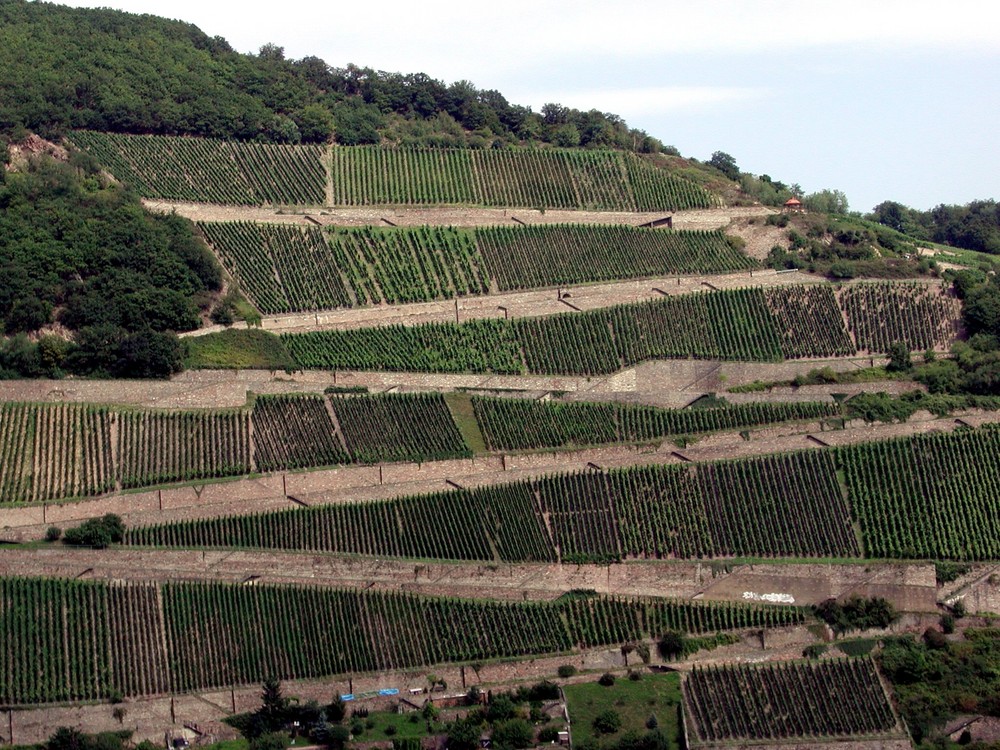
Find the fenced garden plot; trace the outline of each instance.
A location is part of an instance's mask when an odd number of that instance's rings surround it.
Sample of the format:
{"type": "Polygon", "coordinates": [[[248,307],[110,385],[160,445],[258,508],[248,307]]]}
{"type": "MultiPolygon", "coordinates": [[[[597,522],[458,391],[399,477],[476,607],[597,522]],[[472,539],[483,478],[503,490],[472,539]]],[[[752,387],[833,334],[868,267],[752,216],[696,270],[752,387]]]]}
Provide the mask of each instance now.
{"type": "Polygon", "coordinates": [[[941,289],[913,283],[886,283],[857,284],[846,287],[840,294],[840,301],[858,348],[874,353],[887,353],[893,343],[902,342],[913,352],[934,348],[945,348],[951,344],[958,332],[960,301],[941,289]]]}
{"type": "Polygon", "coordinates": [[[325,148],[321,146],[295,146],[226,141],[204,138],[152,135],[128,135],[76,130],[69,138],[72,142],[91,154],[119,180],[125,183],[143,197],[183,201],[249,205],[275,204],[290,205],[295,204],[318,205],[325,203],[327,174],[323,161],[325,148]]]}
{"type": "Polygon", "coordinates": [[[804,663],[798,662],[763,665],[737,664],[694,668],[684,679],[682,685],[691,747],[721,742],[798,741],[895,735],[905,737],[905,733],[885,692],[872,659],[860,658],[804,663]]]}

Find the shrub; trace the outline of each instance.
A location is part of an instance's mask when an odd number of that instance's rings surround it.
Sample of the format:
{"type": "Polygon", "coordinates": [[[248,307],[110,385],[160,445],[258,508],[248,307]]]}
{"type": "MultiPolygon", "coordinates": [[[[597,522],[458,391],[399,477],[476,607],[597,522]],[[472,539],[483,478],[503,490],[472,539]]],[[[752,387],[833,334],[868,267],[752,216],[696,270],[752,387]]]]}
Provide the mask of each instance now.
{"type": "Polygon", "coordinates": [[[812,644],[806,647],[803,652],[803,658],[817,659],[825,653],[827,649],[827,645],[820,643],[812,644]]]}
{"type": "Polygon", "coordinates": [[[671,630],[664,633],[658,644],[658,650],[662,658],[667,659],[677,659],[685,653],[685,643],[686,637],[684,633],[679,631],[671,630]]]}
{"type": "Polygon", "coordinates": [[[940,619],[940,623],[943,634],[950,634],[954,633],[955,627],[955,617],[951,614],[944,614],[940,619]]]}
{"type": "Polygon", "coordinates": [[[64,542],[70,545],[103,548],[112,543],[119,543],[123,541],[125,527],[121,517],[115,514],[107,514],[101,518],[91,519],[78,526],[65,531],[64,542]]]}
{"type": "Polygon", "coordinates": [[[539,731],[538,740],[541,743],[548,743],[555,742],[558,738],[558,729],[553,726],[546,726],[539,731]]]}
{"type": "Polygon", "coordinates": [[[593,729],[600,734],[612,734],[618,731],[622,725],[622,720],[618,712],[608,709],[598,714],[593,721],[593,729]]]}
{"type": "Polygon", "coordinates": [[[574,665],[570,664],[563,664],[558,667],[557,673],[560,678],[568,678],[573,676],[577,674],[578,670],[574,665]]]}
{"type": "Polygon", "coordinates": [[[50,526],[47,530],[45,536],[46,541],[50,542],[54,542],[59,540],[62,535],[62,529],[56,526],[50,526]]]}
{"type": "Polygon", "coordinates": [[[608,672],[606,672],[599,678],[598,683],[603,686],[608,687],[614,685],[616,681],[616,679],[614,675],[608,672]]]}

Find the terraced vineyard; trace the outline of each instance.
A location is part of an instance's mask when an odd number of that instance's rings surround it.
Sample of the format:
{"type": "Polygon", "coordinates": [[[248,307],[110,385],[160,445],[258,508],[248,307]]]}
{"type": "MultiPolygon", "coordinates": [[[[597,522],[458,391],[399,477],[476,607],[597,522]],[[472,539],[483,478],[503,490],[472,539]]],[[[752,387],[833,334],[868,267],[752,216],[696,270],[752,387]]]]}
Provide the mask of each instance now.
{"type": "Polygon", "coordinates": [[[73,143],[90,153],[119,180],[125,183],[143,197],[183,201],[250,205],[273,204],[299,204],[318,205],[325,202],[327,171],[323,163],[326,148],[319,146],[287,146],[186,137],[151,135],[128,135],[77,130],[70,136],[73,143]]]}
{"type": "Polygon", "coordinates": [[[587,151],[568,149],[455,150],[451,149],[403,149],[372,146],[340,147],[271,145],[174,136],[132,135],[75,131],[70,140],[94,156],[118,178],[147,198],[245,205],[274,204],[326,205],[326,184],[332,182],[333,206],[470,204],[509,207],[627,211],[661,211],[714,206],[712,195],[691,181],[658,169],[634,154],[617,151],[587,151]],[[323,163],[329,157],[332,171],[323,163]]]}
{"type": "MultiPolygon", "coordinates": [[[[818,285],[809,287],[749,288],[673,296],[648,302],[620,305],[586,312],[510,320],[477,320],[459,324],[441,323],[362,330],[283,334],[281,338],[292,357],[302,368],[436,372],[524,373],[592,376],[609,374],[650,359],[685,358],[750,361],[777,361],[790,358],[857,354],[831,287],[818,285]]],[[[920,319],[912,316],[909,323],[886,323],[885,339],[911,325],[913,340],[919,341],[920,319]]],[[[939,310],[952,309],[951,301],[943,298],[939,310]]],[[[911,293],[904,290],[900,296],[908,300],[911,293]]]]}
{"type": "Polygon", "coordinates": [[[30,404],[2,403],[0,407],[0,458],[3,470],[0,480],[0,503],[74,497],[100,493],[114,488],[115,476],[112,458],[109,410],[103,407],[82,405],[30,404]]]}
{"type": "Polygon", "coordinates": [[[948,347],[957,335],[960,309],[960,300],[946,292],[919,284],[887,283],[854,284],[841,291],[840,301],[859,349],[886,354],[893,343],[904,342],[911,351],[948,347]]]}
{"type": "Polygon", "coordinates": [[[165,411],[82,405],[0,403],[0,503],[27,502],[97,495],[119,488],[128,489],[167,483],[240,476],[256,471],[271,471],[319,466],[398,461],[424,461],[471,456],[441,394],[354,396],[329,400],[321,395],[289,394],[257,397],[251,410],[165,411]]]}
{"type": "Polygon", "coordinates": [[[832,452],[808,452],[720,463],[637,467],[602,473],[563,474],[520,483],[461,490],[385,502],[267,513],[249,517],[230,517],[128,529],[127,543],[139,545],[275,548],[443,558],[523,561],[554,560],[557,548],[564,562],[603,562],[628,557],[823,556],[860,557],[862,552],[851,527],[850,511],[838,485],[832,452]]]}
{"type": "Polygon", "coordinates": [[[657,169],[633,154],[615,151],[586,151],[569,149],[507,150],[394,149],[374,147],[336,147],[331,150],[334,204],[350,206],[388,204],[408,205],[475,204],[488,206],[625,211],[656,211],[711,207],[712,196],[695,183],[657,169]]]}
{"type": "Polygon", "coordinates": [[[318,510],[291,510],[257,516],[251,520],[229,518],[129,529],[127,541],[137,545],[224,546],[326,550],[367,554],[517,561],[561,559],[568,562],[600,562],[632,557],[693,558],[744,556],[988,560],[1000,558],[1000,526],[993,508],[1000,486],[1000,428],[987,428],[732,461],[635,467],[609,471],[556,475],[519,484],[492,486],[370,505],[318,510]],[[448,540],[435,525],[435,518],[449,518],[464,540],[448,540]],[[855,535],[852,522],[859,524],[861,541],[855,535]]]}
{"type": "Polygon", "coordinates": [[[840,407],[832,402],[764,402],[706,408],[669,409],[618,403],[564,402],[501,398],[472,397],[472,402],[477,420],[490,450],[508,451],[618,443],[633,443],[659,440],[667,437],[736,429],[794,421],[813,421],[838,416],[840,407]]]}
{"type": "Polygon", "coordinates": [[[447,492],[389,501],[339,505],[206,520],[155,527],[139,527],[128,530],[128,543],[139,545],[296,549],[366,555],[469,560],[491,560],[495,556],[504,561],[555,561],[555,553],[542,520],[535,511],[531,484],[521,483],[494,488],[473,489],[459,493],[447,492]]]}
{"type": "Polygon", "coordinates": [[[384,461],[422,461],[471,456],[473,452],[466,446],[441,393],[428,394],[368,396],[364,397],[346,396],[332,399],[332,405],[349,451],[355,461],[361,463],[376,463],[384,461]]]}
{"type": "Polygon", "coordinates": [[[255,453],[257,466],[264,471],[350,463],[350,457],[334,424],[325,399],[321,396],[301,393],[257,397],[253,410],[255,453]]]}
{"type": "Polygon", "coordinates": [[[831,659],[813,663],[798,662],[761,665],[736,664],[693,669],[682,681],[688,742],[691,748],[713,746],[717,743],[758,742],[819,742],[851,738],[859,741],[875,737],[907,738],[906,733],[883,687],[872,659],[831,659]]]}
{"type": "Polygon", "coordinates": [[[690,273],[712,274],[757,267],[757,263],[744,254],[730,247],[721,231],[674,231],[658,229],[644,229],[627,226],[550,225],[521,227],[498,227],[475,230],[476,241],[486,265],[501,291],[528,289],[558,285],[690,273]]]}
{"type": "Polygon", "coordinates": [[[183,412],[123,411],[118,416],[118,477],[123,489],[162,483],[242,475],[251,472],[249,414],[245,412],[183,412]]]}
{"type": "Polygon", "coordinates": [[[264,314],[361,306],[369,304],[395,304],[488,293],[490,285],[470,232],[448,228],[422,227],[410,229],[343,228],[327,230],[243,222],[199,224],[199,228],[256,307],[264,314]]]}
{"type": "Polygon", "coordinates": [[[180,583],[126,585],[56,579],[0,579],[0,634],[7,657],[0,672],[0,703],[10,705],[142,695],[259,683],[267,676],[289,679],[413,668],[444,663],[559,653],[571,650],[585,631],[589,645],[614,645],[622,633],[635,634],[637,621],[649,627],[669,621],[693,633],[802,623],[805,613],[795,608],[653,600],[620,601],[599,599],[585,607],[572,603],[498,603],[422,597],[393,593],[291,587],[180,583]]]}
{"type": "Polygon", "coordinates": [[[245,222],[199,223],[200,230],[258,309],[264,314],[381,304],[397,304],[485,294],[493,288],[501,291],[682,273],[719,273],[755,267],[756,262],[730,247],[722,233],[582,225],[567,225],[462,229],[438,227],[396,228],[306,228],[245,222]]]}
{"type": "Polygon", "coordinates": [[[991,426],[952,434],[932,434],[840,449],[838,459],[843,467],[855,514],[860,524],[868,553],[874,557],[984,560],[1000,558],[1000,522],[995,505],[1000,494],[1000,430],[991,426]]]}

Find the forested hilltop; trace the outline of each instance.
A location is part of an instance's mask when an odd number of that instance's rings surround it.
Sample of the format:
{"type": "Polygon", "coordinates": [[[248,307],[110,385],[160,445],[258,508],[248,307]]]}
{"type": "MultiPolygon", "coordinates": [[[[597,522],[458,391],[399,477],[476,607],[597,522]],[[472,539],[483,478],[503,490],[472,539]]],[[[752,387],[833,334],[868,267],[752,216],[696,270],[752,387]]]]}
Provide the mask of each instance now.
{"type": "Polygon", "coordinates": [[[192,24],[106,9],[78,9],[23,0],[0,0],[0,131],[16,136],[24,128],[52,138],[75,128],[124,133],[180,134],[277,143],[317,143],[333,139],[344,146],[379,142],[384,139],[403,145],[492,147],[523,142],[549,143],[561,146],[603,146],[647,152],[661,151],[662,145],[642,131],[630,129],[621,118],[593,110],[586,112],[549,104],[540,113],[509,103],[499,91],[479,90],[467,80],[446,84],[423,74],[390,73],[359,67],[334,68],[315,56],[289,61],[280,46],[266,45],[255,55],[237,53],[222,37],[209,37],[192,24]]]}

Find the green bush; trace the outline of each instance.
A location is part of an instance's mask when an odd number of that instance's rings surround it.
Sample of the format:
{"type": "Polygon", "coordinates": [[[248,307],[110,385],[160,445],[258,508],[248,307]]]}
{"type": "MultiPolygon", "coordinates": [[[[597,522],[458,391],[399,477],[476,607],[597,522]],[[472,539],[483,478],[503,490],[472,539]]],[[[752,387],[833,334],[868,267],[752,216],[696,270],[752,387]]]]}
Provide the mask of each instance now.
{"type": "Polygon", "coordinates": [[[79,526],[66,531],[63,538],[65,543],[74,546],[88,546],[98,548],[103,548],[113,543],[122,543],[124,535],[125,527],[121,517],[115,514],[108,514],[98,519],[90,519],[79,526]]]}
{"type": "Polygon", "coordinates": [[[615,711],[611,709],[607,709],[596,716],[593,721],[593,729],[600,734],[612,734],[618,731],[622,725],[622,720],[620,715],[615,711]]]}
{"type": "Polygon", "coordinates": [[[558,667],[557,673],[560,678],[569,678],[577,674],[578,670],[574,665],[570,664],[563,664],[558,667]]]}

